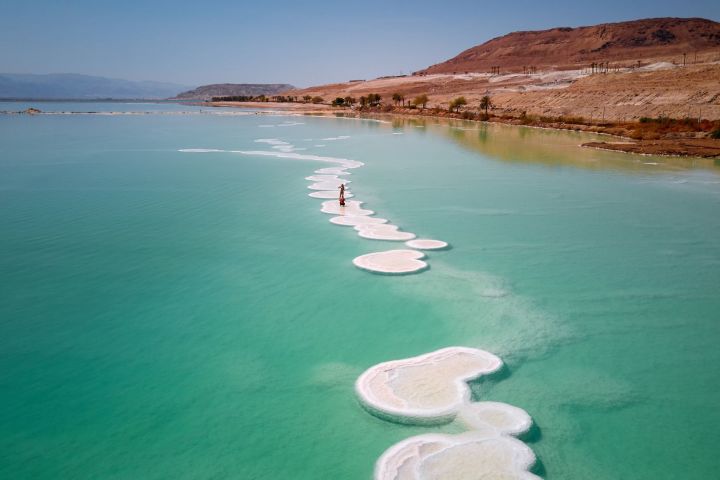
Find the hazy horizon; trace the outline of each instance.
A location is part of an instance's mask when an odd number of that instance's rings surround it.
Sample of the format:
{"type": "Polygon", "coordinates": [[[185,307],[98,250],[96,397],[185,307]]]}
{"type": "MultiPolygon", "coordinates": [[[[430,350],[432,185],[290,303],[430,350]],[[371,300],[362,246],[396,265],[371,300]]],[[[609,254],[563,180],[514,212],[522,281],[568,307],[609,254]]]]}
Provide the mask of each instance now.
{"type": "Polygon", "coordinates": [[[720,3],[706,0],[678,3],[668,1],[606,2],[601,13],[574,2],[487,2],[482,6],[463,0],[450,7],[424,1],[414,2],[402,1],[389,5],[373,0],[365,2],[362,10],[321,0],[301,5],[280,1],[257,5],[239,5],[234,2],[216,0],[202,5],[162,0],[149,5],[133,0],[120,5],[86,1],[73,1],[60,5],[48,1],[24,2],[8,0],[4,10],[10,14],[0,18],[0,64],[4,73],[49,74],[72,73],[138,81],[166,82],[194,86],[216,83],[289,83],[299,87],[386,75],[406,74],[445,60],[468,48],[513,31],[538,30],[562,26],[574,27],[655,17],[699,17],[720,21],[720,3]]]}

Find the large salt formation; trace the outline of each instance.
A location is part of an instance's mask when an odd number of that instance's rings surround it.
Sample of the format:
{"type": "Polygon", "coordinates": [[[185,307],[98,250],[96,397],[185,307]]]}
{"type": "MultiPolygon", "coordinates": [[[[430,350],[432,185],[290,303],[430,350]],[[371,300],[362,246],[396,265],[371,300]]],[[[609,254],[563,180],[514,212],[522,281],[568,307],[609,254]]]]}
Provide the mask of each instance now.
{"type": "Polygon", "coordinates": [[[370,253],[356,257],[353,262],[358,268],[369,271],[387,274],[405,274],[418,272],[424,270],[428,267],[427,263],[422,260],[425,256],[421,251],[406,250],[393,250],[370,253]]]}
{"type": "Polygon", "coordinates": [[[374,414],[401,422],[414,424],[445,423],[453,420],[463,407],[470,402],[470,391],[468,381],[494,372],[502,367],[502,360],[491,353],[476,349],[461,347],[450,347],[415,357],[387,362],[373,366],[360,376],[355,385],[356,391],[363,405],[374,414]]]}
{"type": "Polygon", "coordinates": [[[376,480],[435,479],[510,479],[527,480],[539,478],[527,470],[536,462],[532,450],[513,436],[526,432],[533,425],[530,416],[522,409],[499,402],[471,402],[468,381],[496,371],[502,367],[502,361],[491,353],[476,349],[461,347],[450,347],[412,358],[381,363],[365,371],[356,382],[355,389],[361,403],[372,414],[391,421],[410,424],[425,424],[444,423],[456,420],[471,431],[455,435],[443,434],[428,434],[411,437],[398,443],[386,450],[376,463],[375,476],[376,480]]]}
{"type": "Polygon", "coordinates": [[[376,464],[374,476],[376,480],[410,480],[433,479],[471,480],[479,479],[488,480],[539,480],[537,476],[528,471],[535,461],[535,457],[531,449],[522,442],[512,437],[483,431],[472,431],[456,435],[430,434],[415,436],[395,444],[382,455],[376,464]]]}

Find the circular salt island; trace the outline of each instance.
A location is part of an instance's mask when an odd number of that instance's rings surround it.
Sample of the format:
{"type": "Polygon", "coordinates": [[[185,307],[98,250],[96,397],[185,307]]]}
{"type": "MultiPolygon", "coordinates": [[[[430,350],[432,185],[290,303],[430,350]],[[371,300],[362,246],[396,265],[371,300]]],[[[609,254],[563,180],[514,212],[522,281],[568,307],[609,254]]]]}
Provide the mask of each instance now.
{"type": "Polygon", "coordinates": [[[361,224],[354,227],[360,237],[368,239],[394,241],[403,241],[415,238],[415,234],[408,232],[400,232],[398,226],[390,224],[374,224],[361,224]]]}
{"type": "MultiPolygon", "coordinates": [[[[368,216],[346,215],[338,216],[330,218],[330,222],[336,225],[345,226],[353,226],[371,224],[382,224],[387,222],[387,219],[375,217],[368,216]]],[[[347,198],[347,192],[346,195],[347,198]]]]}
{"type": "Polygon", "coordinates": [[[364,202],[355,200],[347,201],[345,206],[340,206],[338,200],[329,200],[322,203],[321,212],[334,215],[363,216],[371,215],[375,213],[374,211],[360,208],[360,205],[364,202]]]}
{"type": "Polygon", "coordinates": [[[376,463],[374,474],[374,480],[396,480],[400,478],[410,480],[433,479],[470,479],[541,480],[529,471],[536,460],[534,453],[526,444],[512,437],[486,432],[467,432],[455,435],[441,434],[427,434],[415,436],[401,441],[385,451],[376,463]]]}
{"type": "Polygon", "coordinates": [[[526,411],[520,408],[501,402],[483,401],[469,404],[462,407],[458,415],[458,419],[469,428],[475,430],[492,430],[500,434],[517,436],[528,431],[532,425],[532,419],[526,411]]]}
{"type": "Polygon", "coordinates": [[[443,241],[431,239],[413,239],[405,243],[408,247],[421,250],[438,250],[447,248],[449,245],[448,243],[443,241]]]}
{"type": "MultiPolygon", "coordinates": [[[[337,191],[315,191],[307,195],[312,198],[329,199],[338,198],[339,194],[337,191]]],[[[351,198],[355,195],[346,190],[345,193],[345,198],[351,198]]]]}
{"type": "Polygon", "coordinates": [[[404,250],[392,250],[372,253],[359,256],[353,259],[353,264],[357,267],[361,269],[376,273],[400,275],[414,273],[422,271],[428,267],[427,263],[421,260],[425,255],[420,251],[404,250]]]}

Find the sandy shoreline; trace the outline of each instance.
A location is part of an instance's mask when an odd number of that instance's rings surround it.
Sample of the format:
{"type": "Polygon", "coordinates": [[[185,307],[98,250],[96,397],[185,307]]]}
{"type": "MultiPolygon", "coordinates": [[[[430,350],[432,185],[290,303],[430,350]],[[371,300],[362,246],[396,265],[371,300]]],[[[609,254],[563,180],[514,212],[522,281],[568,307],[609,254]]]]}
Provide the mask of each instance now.
{"type": "Polygon", "coordinates": [[[529,123],[518,117],[491,116],[488,120],[480,120],[463,118],[462,114],[439,111],[432,109],[415,109],[392,107],[388,110],[380,108],[362,111],[319,104],[260,102],[211,102],[203,105],[218,107],[226,107],[264,109],[269,113],[276,112],[303,115],[316,115],[331,114],[358,118],[382,116],[392,117],[419,118],[426,117],[483,122],[551,129],[577,131],[610,136],[622,141],[588,142],[581,145],[584,147],[636,154],[711,158],[720,157],[720,140],[708,138],[698,138],[683,136],[677,138],[637,139],[630,138],[627,131],[621,130],[622,125],[601,125],[582,123],[568,123],[556,121],[536,121],[529,123]]]}

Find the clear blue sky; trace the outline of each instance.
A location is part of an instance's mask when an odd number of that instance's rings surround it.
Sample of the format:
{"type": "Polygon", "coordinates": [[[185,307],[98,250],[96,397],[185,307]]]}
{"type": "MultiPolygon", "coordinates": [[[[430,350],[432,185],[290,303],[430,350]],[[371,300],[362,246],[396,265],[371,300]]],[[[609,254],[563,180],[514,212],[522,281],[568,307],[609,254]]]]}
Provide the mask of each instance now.
{"type": "Polygon", "coordinates": [[[351,2],[316,0],[246,2],[239,0],[154,1],[120,0],[0,0],[0,73],[82,73],[137,80],[160,80],[192,85],[222,82],[243,83],[289,82],[299,86],[411,72],[446,59],[472,46],[511,31],[585,25],[650,17],[702,17],[720,21],[720,0],[607,0],[595,2],[537,0],[355,1],[351,2]]]}

